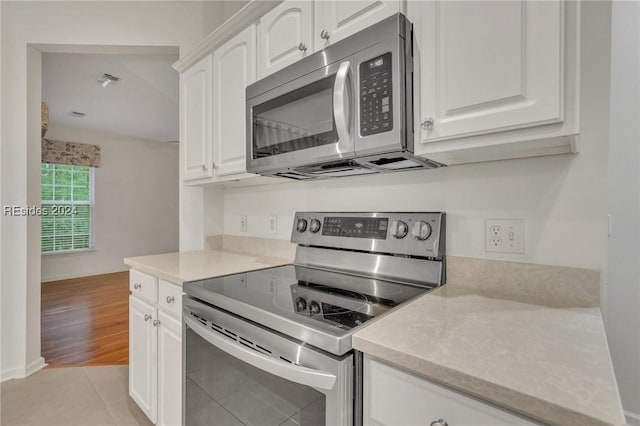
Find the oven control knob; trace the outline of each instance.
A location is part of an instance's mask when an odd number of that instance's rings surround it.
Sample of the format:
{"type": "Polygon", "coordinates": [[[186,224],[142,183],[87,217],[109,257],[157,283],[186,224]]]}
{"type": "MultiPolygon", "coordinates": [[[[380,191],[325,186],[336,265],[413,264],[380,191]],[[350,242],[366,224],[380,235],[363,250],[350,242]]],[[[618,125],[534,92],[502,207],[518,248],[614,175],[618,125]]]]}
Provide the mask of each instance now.
{"type": "Polygon", "coordinates": [[[396,238],[400,239],[404,238],[407,234],[409,229],[407,223],[403,221],[392,221],[391,226],[391,234],[396,238]]]}
{"type": "Polygon", "coordinates": [[[321,312],[321,308],[319,304],[317,302],[313,301],[311,303],[310,301],[309,308],[310,314],[315,315],[320,314],[321,312]]]}
{"type": "Polygon", "coordinates": [[[426,240],[431,236],[432,230],[431,226],[427,223],[422,221],[417,221],[414,225],[412,235],[417,239],[421,241],[426,240]]]}
{"type": "Polygon", "coordinates": [[[306,310],[307,306],[305,299],[301,297],[298,297],[295,301],[295,308],[296,312],[302,312],[306,310]]]}
{"type": "Polygon", "coordinates": [[[317,219],[312,219],[309,226],[309,230],[313,233],[317,233],[320,229],[321,228],[321,224],[319,220],[317,219]]]}
{"type": "Polygon", "coordinates": [[[307,220],[303,219],[304,218],[299,218],[297,221],[296,228],[298,232],[304,232],[307,228],[307,220]]]}

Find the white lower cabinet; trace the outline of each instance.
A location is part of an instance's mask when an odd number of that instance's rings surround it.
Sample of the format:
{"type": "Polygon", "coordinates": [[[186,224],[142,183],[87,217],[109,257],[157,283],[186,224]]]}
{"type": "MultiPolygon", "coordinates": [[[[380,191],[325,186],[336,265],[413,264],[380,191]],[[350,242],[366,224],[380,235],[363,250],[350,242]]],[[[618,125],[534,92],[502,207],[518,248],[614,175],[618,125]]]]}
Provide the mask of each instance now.
{"type": "Polygon", "coordinates": [[[130,277],[132,288],[142,281],[147,288],[144,293],[133,293],[130,297],[129,326],[129,394],[153,423],[165,426],[177,426],[181,424],[182,415],[182,336],[181,311],[177,308],[181,303],[181,290],[179,286],[142,272],[131,270],[130,277]]]}
{"type": "Polygon", "coordinates": [[[533,426],[539,424],[503,410],[400,369],[391,366],[365,355],[364,370],[364,381],[363,422],[364,426],[445,426],[533,426]]]}
{"type": "Polygon", "coordinates": [[[157,337],[151,319],[154,315],[156,310],[152,305],[135,296],[130,296],[129,303],[129,394],[151,421],[156,422],[157,387],[156,382],[155,362],[157,351],[157,337]]]}
{"type": "Polygon", "coordinates": [[[158,385],[158,417],[157,426],[175,426],[181,424],[182,380],[182,325],[180,321],[159,310],[158,316],[160,323],[158,329],[157,343],[158,353],[157,381],[158,385]]]}

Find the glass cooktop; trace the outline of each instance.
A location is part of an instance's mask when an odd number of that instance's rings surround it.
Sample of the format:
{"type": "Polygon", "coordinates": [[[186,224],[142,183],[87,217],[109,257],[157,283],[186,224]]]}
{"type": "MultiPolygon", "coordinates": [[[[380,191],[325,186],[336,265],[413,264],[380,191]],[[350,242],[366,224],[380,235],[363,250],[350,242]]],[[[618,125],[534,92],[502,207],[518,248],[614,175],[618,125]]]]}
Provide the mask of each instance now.
{"type": "Polygon", "coordinates": [[[329,343],[324,348],[322,342],[333,339],[340,339],[351,335],[354,329],[368,320],[435,288],[418,286],[293,265],[287,265],[244,273],[186,283],[183,288],[188,295],[274,330],[333,352],[329,343]]]}

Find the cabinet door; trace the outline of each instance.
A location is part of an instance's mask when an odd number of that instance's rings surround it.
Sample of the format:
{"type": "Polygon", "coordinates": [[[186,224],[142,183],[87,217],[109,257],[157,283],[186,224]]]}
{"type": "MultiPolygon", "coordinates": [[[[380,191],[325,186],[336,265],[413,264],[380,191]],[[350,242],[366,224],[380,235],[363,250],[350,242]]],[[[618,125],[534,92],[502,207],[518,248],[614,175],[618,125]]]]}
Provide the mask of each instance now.
{"type": "Polygon", "coordinates": [[[212,139],[212,92],[211,88],[212,72],[212,58],[210,55],[194,65],[181,75],[181,94],[182,98],[181,113],[181,143],[184,180],[194,180],[213,176],[212,139]]]}
{"type": "Polygon", "coordinates": [[[315,50],[320,50],[385,18],[401,11],[403,2],[399,0],[356,0],[352,1],[314,1],[315,15],[315,25],[314,30],[315,50]],[[324,30],[328,39],[321,36],[324,30]]]}
{"type": "Polygon", "coordinates": [[[363,422],[365,426],[405,426],[428,425],[440,419],[453,426],[534,426],[536,423],[490,405],[388,365],[366,357],[364,367],[364,381],[363,422]]]}
{"type": "Polygon", "coordinates": [[[158,379],[158,426],[173,426],[180,425],[182,421],[182,326],[180,321],[167,314],[159,311],[158,316],[158,379]]]}
{"type": "Polygon", "coordinates": [[[415,74],[420,76],[421,112],[418,116],[422,123],[422,140],[426,142],[500,131],[563,121],[563,94],[564,32],[563,3],[559,1],[528,2],[504,1],[435,1],[431,2],[410,2],[409,17],[414,23],[414,53],[417,57],[415,74]]]}
{"type": "Polygon", "coordinates": [[[129,394],[154,424],[156,420],[157,398],[157,336],[153,322],[156,310],[154,306],[144,302],[136,297],[130,296],[129,303],[129,394]]]}
{"type": "Polygon", "coordinates": [[[256,71],[256,25],[251,25],[214,51],[214,146],[216,162],[216,175],[219,176],[246,172],[246,86],[255,81],[256,71]]]}
{"type": "Polygon", "coordinates": [[[313,33],[312,21],[313,3],[308,1],[285,1],[261,18],[257,29],[258,37],[257,62],[259,79],[287,66],[312,53],[313,33]]]}

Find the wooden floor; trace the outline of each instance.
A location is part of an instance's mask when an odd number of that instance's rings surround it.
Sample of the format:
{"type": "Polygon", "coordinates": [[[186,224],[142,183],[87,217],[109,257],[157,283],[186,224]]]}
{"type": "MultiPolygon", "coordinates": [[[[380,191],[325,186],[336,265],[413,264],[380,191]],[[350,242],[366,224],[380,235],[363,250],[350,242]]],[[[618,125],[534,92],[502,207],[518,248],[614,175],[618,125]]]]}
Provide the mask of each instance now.
{"type": "Polygon", "coordinates": [[[42,342],[42,355],[50,367],[128,364],[128,298],[129,294],[128,271],[115,273],[43,283],[41,291],[42,297],[41,311],[42,315],[41,330],[42,342]]]}

